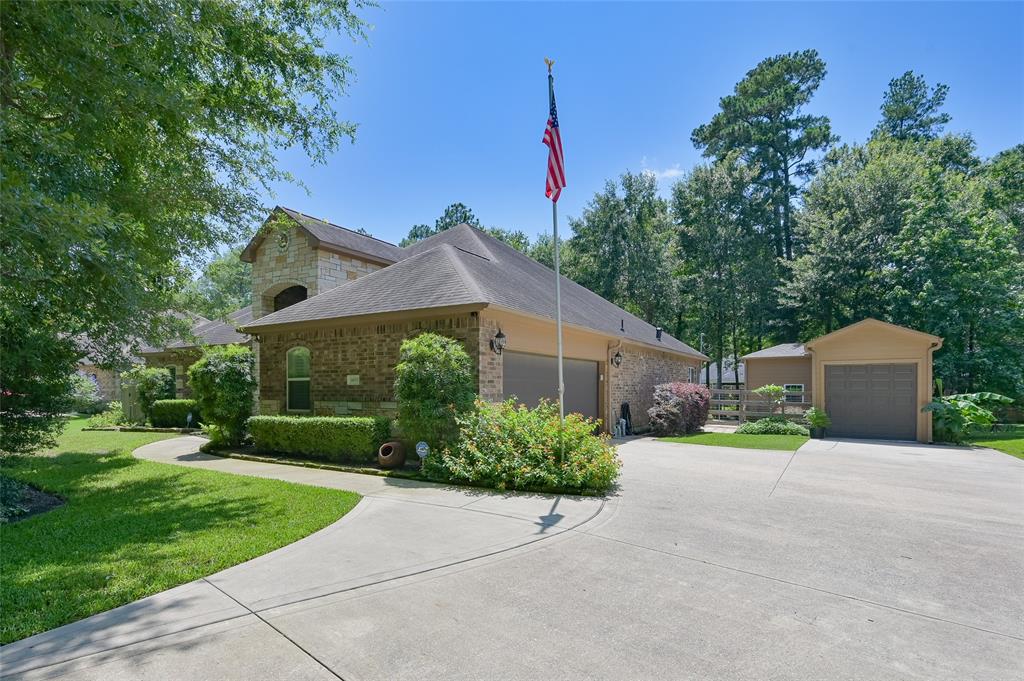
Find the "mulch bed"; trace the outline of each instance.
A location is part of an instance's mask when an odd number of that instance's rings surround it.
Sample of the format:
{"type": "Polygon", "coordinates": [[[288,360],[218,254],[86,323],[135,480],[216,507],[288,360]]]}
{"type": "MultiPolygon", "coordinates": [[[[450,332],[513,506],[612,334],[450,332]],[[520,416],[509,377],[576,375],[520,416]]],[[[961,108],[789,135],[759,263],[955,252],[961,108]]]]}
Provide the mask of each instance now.
{"type": "Polygon", "coordinates": [[[66,502],[60,497],[43,492],[31,486],[7,478],[3,483],[5,487],[5,496],[0,513],[0,523],[18,522],[32,516],[49,511],[62,505],[66,502]]]}

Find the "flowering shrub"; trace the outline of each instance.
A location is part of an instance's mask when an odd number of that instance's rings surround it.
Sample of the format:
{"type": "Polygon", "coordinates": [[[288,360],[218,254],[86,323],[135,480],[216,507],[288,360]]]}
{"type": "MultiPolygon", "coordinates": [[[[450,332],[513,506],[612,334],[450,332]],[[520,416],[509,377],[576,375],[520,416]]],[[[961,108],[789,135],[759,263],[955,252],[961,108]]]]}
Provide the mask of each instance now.
{"type": "Polygon", "coordinates": [[[654,389],[654,405],[648,410],[651,426],[655,434],[660,436],[685,434],[698,432],[707,421],[710,404],[710,391],[703,385],[693,383],[674,382],[656,385],[654,389]]]}
{"type": "Polygon", "coordinates": [[[433,480],[478,484],[501,489],[606,491],[617,478],[621,464],[606,434],[594,435],[596,422],[577,414],[567,414],[561,437],[564,456],[560,456],[559,415],[557,405],[543,400],[536,409],[530,409],[511,400],[499,403],[476,402],[474,409],[457,416],[459,436],[455,442],[425,457],[422,473],[433,480]]]}

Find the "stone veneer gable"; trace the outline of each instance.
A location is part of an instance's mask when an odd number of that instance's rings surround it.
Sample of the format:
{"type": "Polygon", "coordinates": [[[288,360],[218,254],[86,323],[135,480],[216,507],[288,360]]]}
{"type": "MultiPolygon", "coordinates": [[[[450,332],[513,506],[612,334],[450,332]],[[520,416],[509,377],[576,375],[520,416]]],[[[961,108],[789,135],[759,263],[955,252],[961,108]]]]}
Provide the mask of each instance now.
{"type": "Polygon", "coordinates": [[[380,269],[382,265],[354,256],[344,255],[321,248],[317,249],[312,247],[305,231],[295,225],[287,230],[288,242],[286,249],[280,248],[276,231],[270,234],[260,244],[255,252],[252,265],[252,285],[253,317],[258,318],[272,312],[273,296],[282,290],[294,285],[305,286],[308,298],[380,269]]]}

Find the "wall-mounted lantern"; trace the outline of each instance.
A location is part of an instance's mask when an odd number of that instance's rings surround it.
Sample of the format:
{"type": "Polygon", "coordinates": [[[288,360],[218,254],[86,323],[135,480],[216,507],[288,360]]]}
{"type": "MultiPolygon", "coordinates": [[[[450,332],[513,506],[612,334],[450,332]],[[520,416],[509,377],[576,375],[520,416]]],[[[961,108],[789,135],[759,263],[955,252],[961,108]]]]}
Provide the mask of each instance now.
{"type": "Polygon", "coordinates": [[[620,351],[617,351],[613,357],[612,355],[611,361],[612,365],[616,367],[616,368],[620,367],[623,361],[623,356],[620,351]]]}
{"type": "Polygon", "coordinates": [[[506,335],[499,329],[496,335],[491,339],[490,343],[492,351],[497,355],[501,355],[505,347],[506,347],[507,339],[506,335]]]}

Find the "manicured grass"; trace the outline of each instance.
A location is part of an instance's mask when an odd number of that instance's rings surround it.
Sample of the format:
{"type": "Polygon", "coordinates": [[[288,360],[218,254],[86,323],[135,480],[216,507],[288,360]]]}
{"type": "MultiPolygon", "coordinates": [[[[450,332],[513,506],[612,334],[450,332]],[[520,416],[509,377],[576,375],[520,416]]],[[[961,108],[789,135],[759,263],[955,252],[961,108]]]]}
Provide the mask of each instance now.
{"type": "Polygon", "coordinates": [[[1009,432],[998,432],[972,436],[969,441],[973,444],[998,450],[1024,460],[1024,426],[1009,432]]]}
{"type": "Polygon", "coordinates": [[[235,565],[297,540],[332,523],[351,509],[360,498],[354,493],[137,460],[130,453],[136,446],[175,435],[154,433],[80,432],[84,420],[72,421],[56,449],[43,454],[3,461],[3,473],[66,499],[66,505],[3,527],[0,557],[0,643],[8,643],[141,598],[235,565]]]}
{"type": "Polygon", "coordinates": [[[795,451],[810,438],[798,435],[765,435],[710,432],[683,436],[659,438],[661,441],[700,445],[786,451],[795,451]]]}

